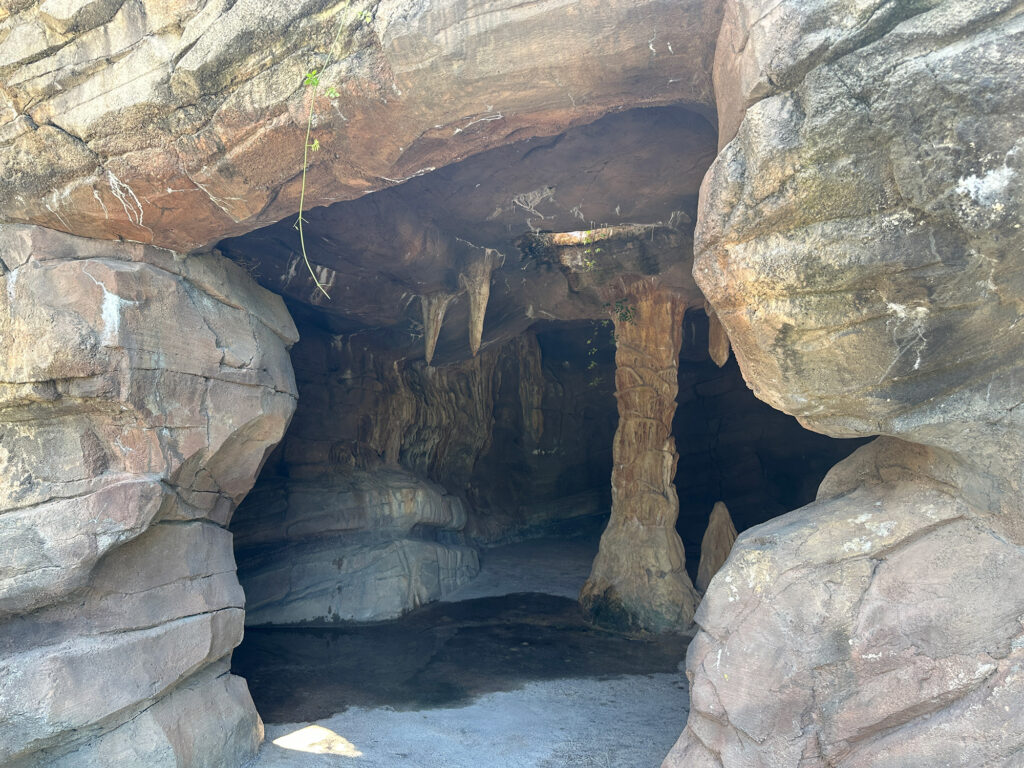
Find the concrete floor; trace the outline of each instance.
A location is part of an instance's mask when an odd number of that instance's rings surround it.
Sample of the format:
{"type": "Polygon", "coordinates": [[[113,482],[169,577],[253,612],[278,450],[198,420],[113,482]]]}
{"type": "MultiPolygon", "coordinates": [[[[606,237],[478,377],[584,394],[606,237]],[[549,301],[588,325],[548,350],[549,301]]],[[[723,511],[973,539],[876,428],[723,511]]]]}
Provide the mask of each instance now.
{"type": "Polygon", "coordinates": [[[248,674],[257,704],[267,720],[284,720],[286,713],[298,713],[297,723],[272,722],[253,768],[657,768],[684,727],[688,709],[687,681],[677,667],[685,652],[685,642],[639,643],[598,632],[584,624],[573,601],[587,576],[597,546],[596,539],[530,541],[483,551],[481,576],[446,599],[451,605],[431,605],[399,621],[327,636],[332,630],[303,630],[307,635],[288,637],[289,630],[251,631],[256,652],[250,651],[248,674]]]}

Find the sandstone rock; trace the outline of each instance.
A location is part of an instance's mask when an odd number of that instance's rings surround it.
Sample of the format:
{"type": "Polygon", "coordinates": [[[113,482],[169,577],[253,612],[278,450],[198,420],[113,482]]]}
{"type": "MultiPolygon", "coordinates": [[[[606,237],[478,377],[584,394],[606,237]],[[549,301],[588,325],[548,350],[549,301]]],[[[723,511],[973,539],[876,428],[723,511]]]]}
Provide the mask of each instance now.
{"type": "Polygon", "coordinates": [[[616,393],[620,417],[614,441],[614,464],[612,474],[612,513],[590,576],[579,595],[582,608],[596,623],[626,631],[680,631],[689,628],[699,598],[685,570],[685,553],[675,526],[679,504],[673,482],[677,459],[672,428],[685,303],[675,294],[642,281],[619,299],[612,312],[616,335],[616,393]]]}
{"type": "Polygon", "coordinates": [[[370,621],[394,618],[422,604],[439,599],[473,578],[480,568],[474,548],[436,542],[437,531],[460,531],[467,519],[462,500],[407,472],[384,468],[371,472],[355,471],[313,481],[283,480],[276,484],[264,483],[241,508],[234,526],[239,574],[247,599],[246,622],[251,625],[295,623],[305,621],[370,621]]]}
{"type": "Polygon", "coordinates": [[[737,531],[729,514],[729,510],[723,502],[716,502],[710,516],[709,522],[701,543],[701,552],[696,583],[696,589],[703,594],[706,590],[712,579],[727,559],[737,536],[737,531]]]}
{"type": "Polygon", "coordinates": [[[494,269],[500,265],[504,258],[500,253],[492,249],[485,249],[483,256],[471,262],[466,273],[460,276],[460,282],[468,293],[469,299],[469,345],[473,357],[478,353],[483,335],[484,320],[490,294],[491,276],[494,269]]]}
{"type": "Polygon", "coordinates": [[[816,504],[745,533],[705,596],[697,621],[702,627],[688,654],[694,703],[687,728],[665,766],[934,765],[953,760],[962,765],[1011,765],[1022,745],[1010,719],[1018,716],[1024,695],[1012,669],[1020,663],[1019,561],[1024,534],[1019,501],[1024,454],[1017,394],[1024,342],[1017,306],[1021,298],[1022,215],[1019,173],[1023,28],[1017,2],[852,3],[766,3],[736,0],[728,5],[717,56],[715,78],[725,145],[703,185],[694,274],[726,329],[746,378],[759,396],[814,429],[838,436],[889,434],[920,445],[880,439],[835,469],[816,504]]]}
{"type": "Polygon", "coordinates": [[[454,298],[455,294],[440,293],[420,297],[422,309],[425,350],[425,359],[428,365],[432,362],[437,341],[444,319],[447,308],[454,298]]]}
{"type": "Polygon", "coordinates": [[[17,767],[63,761],[68,765],[127,759],[136,735],[166,764],[191,764],[193,749],[234,761],[250,756],[259,740],[258,721],[241,681],[226,677],[226,660],[241,637],[243,597],[235,576],[230,537],[222,528],[289,422],[296,396],[287,349],[297,336],[281,300],[252,283],[241,269],[214,254],[185,257],[150,247],[88,241],[40,229],[6,225],[0,232],[3,289],[0,300],[0,539],[10,554],[0,571],[0,696],[6,704],[0,739],[0,761],[17,767]],[[178,720],[190,713],[169,698],[186,689],[175,701],[207,699],[223,719],[230,737],[178,720]]]}
{"type": "Polygon", "coordinates": [[[878,765],[931,766],[954,760],[963,765],[1010,764],[1024,741],[1011,723],[1021,714],[1024,692],[1017,671],[1024,660],[1024,548],[1007,535],[1005,520],[965,503],[952,483],[963,469],[947,454],[882,437],[854,453],[825,480],[818,502],[742,533],[699,608],[696,619],[702,629],[687,652],[687,673],[692,682],[692,709],[686,730],[665,762],[666,768],[716,766],[878,765]],[[928,465],[931,476],[914,471],[928,465]]]}
{"type": "Polygon", "coordinates": [[[304,73],[315,69],[339,94],[331,99],[322,87],[316,95],[314,136],[324,145],[309,172],[306,204],[318,205],[358,197],[511,140],[555,134],[624,107],[685,102],[709,112],[711,103],[710,61],[720,12],[717,3],[600,2],[581,8],[552,0],[528,7],[512,2],[410,4],[402,0],[340,6],[317,0],[268,6],[260,1],[176,3],[49,0],[18,4],[1,13],[0,173],[8,182],[0,193],[3,220],[43,225],[90,237],[130,239],[186,250],[296,214],[306,121],[312,93],[302,85],[304,73]]]}
{"type": "Polygon", "coordinates": [[[705,311],[708,317],[708,354],[719,367],[723,367],[728,360],[731,347],[727,332],[709,303],[705,300],[705,311]]]}
{"type": "Polygon", "coordinates": [[[395,618],[417,607],[440,599],[471,580],[479,571],[479,562],[475,548],[404,538],[381,542],[360,542],[357,537],[340,538],[334,537],[276,548],[240,559],[239,575],[247,594],[246,622],[252,626],[306,622],[373,621],[395,618]]]}

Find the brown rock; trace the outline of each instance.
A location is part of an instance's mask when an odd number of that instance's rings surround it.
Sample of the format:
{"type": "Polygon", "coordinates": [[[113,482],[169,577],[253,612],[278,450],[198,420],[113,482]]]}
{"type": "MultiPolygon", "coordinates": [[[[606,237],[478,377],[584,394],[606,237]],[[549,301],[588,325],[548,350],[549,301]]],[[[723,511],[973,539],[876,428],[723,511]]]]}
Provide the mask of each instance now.
{"type": "Polygon", "coordinates": [[[1015,671],[1024,659],[1024,553],[1006,534],[1005,521],[964,502],[955,483],[964,467],[940,452],[885,437],[855,451],[825,480],[817,502],[742,533],[695,616],[702,629],[689,648],[687,664],[692,707],[686,730],[665,762],[666,768],[699,768],[724,765],[780,766],[804,764],[853,766],[941,764],[951,753],[967,765],[1003,764],[1022,747],[1021,733],[1010,725],[1023,711],[1024,689],[1015,671]],[[921,466],[929,466],[931,476],[915,472],[921,466]]]}
{"type": "Polygon", "coordinates": [[[703,594],[706,590],[712,579],[727,559],[737,536],[737,532],[726,505],[720,501],[715,503],[710,517],[709,522],[701,543],[701,552],[696,583],[696,589],[703,594]]]}
{"type": "Polygon", "coordinates": [[[717,3],[591,2],[579,7],[549,2],[524,7],[514,2],[433,3],[414,7],[400,0],[342,6],[312,0],[268,6],[257,0],[229,4],[113,3],[99,0],[84,4],[53,2],[20,4],[1,19],[0,174],[7,182],[0,193],[3,220],[39,224],[96,238],[121,238],[188,250],[295,214],[311,90],[302,85],[305,72],[317,69],[324,84],[315,95],[313,135],[323,146],[308,174],[308,207],[357,197],[515,139],[552,135],[624,107],[684,103],[711,111],[710,62],[719,12],[717,3]],[[337,88],[337,98],[327,97],[326,85],[337,88]]]}
{"type": "Polygon", "coordinates": [[[815,5],[737,0],[729,2],[715,65],[724,147],[703,185],[693,274],[725,327],[747,381],[758,396],[817,430],[837,436],[888,434],[916,444],[883,438],[860,450],[826,477],[817,503],[744,533],[706,594],[696,620],[702,627],[687,655],[693,706],[685,731],[665,766],[933,766],[954,759],[965,765],[1012,765],[1023,745],[1012,719],[1020,716],[1024,691],[1011,669],[1020,664],[1021,468],[1024,464],[1019,386],[1024,358],[1024,327],[1019,323],[1024,232],[1021,228],[1022,28],[1016,2],[869,3],[856,8],[838,0],[815,5]]]}
{"type": "Polygon", "coordinates": [[[616,335],[616,392],[620,420],[614,439],[614,464],[612,474],[612,513],[589,578],[579,597],[584,611],[598,624],[626,631],[681,631],[689,627],[699,598],[685,570],[685,553],[675,527],[679,504],[673,482],[677,459],[672,430],[685,303],[675,294],[643,281],[626,290],[611,311],[616,335]]]}
{"type": "Polygon", "coordinates": [[[242,682],[209,675],[205,672],[219,663],[221,677],[232,648],[241,640],[243,597],[235,576],[230,536],[221,528],[249,489],[269,450],[281,438],[297,398],[286,348],[297,338],[280,299],[252,283],[243,270],[212,253],[187,258],[154,247],[92,242],[33,227],[5,226],[0,232],[3,290],[0,291],[0,540],[10,557],[0,566],[0,696],[7,703],[0,728],[0,763],[20,767],[55,762],[87,742],[92,742],[79,765],[102,765],[143,753],[132,753],[130,731],[164,758],[184,759],[194,748],[208,754],[209,759],[239,762],[252,754],[259,738],[257,718],[242,682]],[[209,729],[176,721],[195,716],[173,701],[208,701],[231,736],[227,740],[209,729]]]}

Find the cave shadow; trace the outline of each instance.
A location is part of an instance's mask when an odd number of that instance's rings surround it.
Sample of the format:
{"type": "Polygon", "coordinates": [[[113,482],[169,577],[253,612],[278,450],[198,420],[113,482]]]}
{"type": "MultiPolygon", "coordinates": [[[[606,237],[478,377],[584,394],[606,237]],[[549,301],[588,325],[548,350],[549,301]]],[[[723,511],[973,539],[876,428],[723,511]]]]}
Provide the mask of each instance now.
{"type": "Polygon", "coordinates": [[[416,710],[466,705],[482,694],[516,689],[529,682],[570,678],[597,678],[676,671],[690,639],[680,636],[637,639],[604,632],[586,623],[576,600],[537,593],[520,593],[451,603],[434,603],[394,620],[379,623],[247,628],[245,642],[235,650],[231,671],[246,678],[258,711],[267,723],[316,721],[355,706],[416,710]]]}

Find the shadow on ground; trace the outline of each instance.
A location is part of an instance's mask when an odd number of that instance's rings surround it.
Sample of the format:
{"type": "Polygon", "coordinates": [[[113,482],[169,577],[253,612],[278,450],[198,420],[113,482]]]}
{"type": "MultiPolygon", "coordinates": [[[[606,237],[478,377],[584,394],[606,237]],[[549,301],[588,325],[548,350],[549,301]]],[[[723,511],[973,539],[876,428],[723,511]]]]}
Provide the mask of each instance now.
{"type": "Polygon", "coordinates": [[[370,625],[343,625],[327,627],[248,628],[243,642],[234,653],[232,671],[246,678],[258,711],[267,723],[314,721],[354,706],[369,707],[389,706],[397,710],[415,710],[463,704],[482,694],[516,689],[526,682],[567,678],[598,678],[674,671],[684,657],[688,638],[668,637],[641,640],[605,633],[586,624],[576,601],[535,592],[429,605],[397,620],[370,625]]]}

